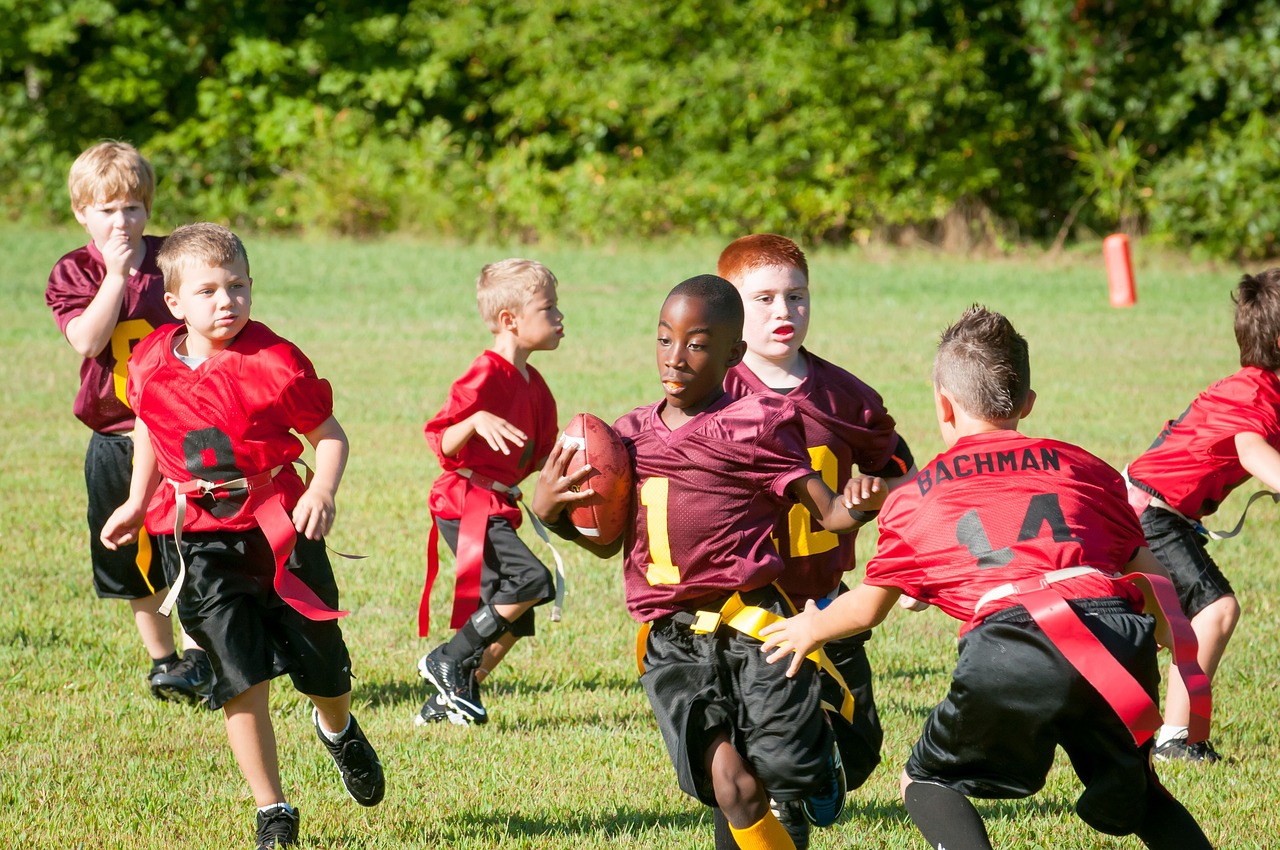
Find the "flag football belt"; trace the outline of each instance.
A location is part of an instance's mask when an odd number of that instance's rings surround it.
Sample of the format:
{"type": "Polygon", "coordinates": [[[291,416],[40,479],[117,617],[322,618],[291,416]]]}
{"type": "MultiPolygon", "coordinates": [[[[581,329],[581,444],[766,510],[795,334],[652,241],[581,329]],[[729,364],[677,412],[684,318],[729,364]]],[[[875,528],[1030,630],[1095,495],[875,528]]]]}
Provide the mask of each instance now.
{"type": "MultiPolygon", "coordinates": [[[[550,548],[555,564],[555,599],[550,616],[553,622],[561,621],[565,592],[565,573],[562,559],[541,522],[525,503],[517,486],[504,484],[467,468],[462,468],[454,471],[468,481],[457,539],[455,591],[450,623],[450,629],[459,629],[478,610],[485,538],[490,515],[488,493],[493,492],[507,497],[524,509],[536,533],[550,548]]],[[[427,547],[427,566],[426,579],[420,603],[418,619],[420,637],[428,637],[430,621],[430,595],[439,570],[438,529],[434,512],[427,547]]]]}
{"type": "Polygon", "coordinates": [[[236,479],[217,482],[195,479],[182,482],[165,479],[175,490],[175,521],[174,534],[179,560],[179,572],[159,610],[162,615],[169,614],[185,581],[186,571],[185,559],[182,553],[182,534],[189,496],[201,497],[208,495],[218,498],[241,492],[247,493],[249,506],[255,520],[269,542],[275,561],[273,587],[283,600],[302,615],[312,620],[331,620],[346,616],[350,612],[332,608],[321,600],[313,590],[287,568],[286,563],[296,543],[296,531],[273,480],[283,467],[277,467],[269,471],[236,479]]]}
{"type": "Polygon", "coordinates": [[[1148,741],[1163,722],[1159,708],[1138,682],[1087,628],[1065,598],[1053,585],[1064,580],[1095,572],[1117,581],[1126,581],[1136,586],[1144,596],[1143,612],[1156,617],[1158,633],[1160,626],[1167,626],[1173,659],[1186,686],[1191,705],[1188,741],[1194,743],[1208,738],[1211,712],[1210,681],[1198,664],[1196,637],[1184,615],[1171,582],[1166,577],[1141,573],[1108,575],[1091,567],[1074,567],[1047,573],[1037,578],[1003,584],[986,593],[975,605],[975,619],[989,602],[1010,597],[1022,606],[1060,652],[1117,713],[1139,746],[1148,741]]]}
{"type": "Polygon", "coordinates": [[[1185,516],[1143,485],[1137,484],[1130,479],[1126,468],[1123,473],[1128,487],[1128,502],[1138,514],[1150,506],[1166,511],[1182,519],[1198,531],[1215,540],[1232,539],[1242,531],[1249,509],[1258,501],[1264,498],[1269,498],[1274,502],[1280,502],[1280,493],[1267,490],[1259,490],[1251,495],[1242,511],[1239,520],[1231,530],[1209,530],[1202,523],[1185,516]]]}
{"type": "MultiPolygon", "coordinates": [[[[682,620],[694,634],[713,634],[723,625],[762,642],[761,630],[770,624],[782,621],[787,618],[760,607],[746,604],[739,593],[735,592],[716,611],[700,610],[695,613],[677,612],[688,615],[688,621],[682,620]]],[[[824,651],[820,648],[805,656],[812,661],[838,685],[842,694],[841,705],[837,707],[823,699],[822,704],[824,710],[836,713],[852,724],[854,705],[854,697],[840,672],[824,651]]],[[[643,623],[637,637],[637,663],[641,675],[645,670],[644,665],[645,649],[652,624],[643,623]]],[[[775,587],[794,615],[796,609],[785,592],[775,587]]]]}

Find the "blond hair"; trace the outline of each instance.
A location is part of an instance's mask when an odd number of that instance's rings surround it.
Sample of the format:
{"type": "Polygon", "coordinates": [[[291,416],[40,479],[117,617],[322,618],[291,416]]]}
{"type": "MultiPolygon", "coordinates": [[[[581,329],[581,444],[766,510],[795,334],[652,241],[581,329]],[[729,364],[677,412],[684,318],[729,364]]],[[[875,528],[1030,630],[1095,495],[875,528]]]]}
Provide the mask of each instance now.
{"type": "Polygon", "coordinates": [[[114,141],[103,141],[82,152],[72,165],[67,179],[72,208],[78,212],[98,202],[130,198],[140,201],[150,216],[155,188],[155,174],[151,164],[130,144],[114,141]]]}
{"type": "Polygon", "coordinates": [[[558,282],[554,274],[544,265],[536,261],[519,258],[509,258],[484,266],[476,282],[477,303],[482,317],[492,332],[496,333],[501,329],[497,319],[502,311],[518,312],[542,288],[549,287],[554,291],[558,282]]]}
{"type": "Polygon", "coordinates": [[[176,294],[180,287],[182,269],[191,263],[201,263],[208,267],[225,267],[239,260],[243,261],[247,272],[249,263],[245,249],[241,241],[232,231],[220,225],[206,222],[197,222],[180,227],[167,237],[157,255],[156,262],[164,276],[165,292],[176,294]]]}

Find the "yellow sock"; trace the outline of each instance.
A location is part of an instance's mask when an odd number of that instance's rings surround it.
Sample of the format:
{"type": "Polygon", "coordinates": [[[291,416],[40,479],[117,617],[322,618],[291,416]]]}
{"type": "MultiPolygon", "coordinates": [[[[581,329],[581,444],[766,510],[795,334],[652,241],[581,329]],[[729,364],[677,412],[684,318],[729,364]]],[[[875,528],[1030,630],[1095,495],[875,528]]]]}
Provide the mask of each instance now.
{"type": "Polygon", "coordinates": [[[771,811],[766,811],[765,815],[760,821],[746,828],[739,829],[730,825],[731,832],[740,850],[796,850],[794,842],[781,823],[771,811]]]}

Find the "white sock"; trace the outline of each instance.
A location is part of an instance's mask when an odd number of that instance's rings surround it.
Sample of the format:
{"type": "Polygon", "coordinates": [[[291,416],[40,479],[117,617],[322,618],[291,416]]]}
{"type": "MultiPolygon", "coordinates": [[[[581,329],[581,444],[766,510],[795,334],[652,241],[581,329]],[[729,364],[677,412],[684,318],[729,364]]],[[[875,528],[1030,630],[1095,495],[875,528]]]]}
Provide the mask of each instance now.
{"type": "Polygon", "coordinates": [[[324,736],[332,743],[336,743],[342,739],[350,727],[351,717],[349,712],[347,723],[342,730],[335,732],[329,732],[319,720],[318,710],[313,709],[313,716],[317,727],[324,736]]]}
{"type": "Polygon", "coordinates": [[[278,803],[274,803],[267,806],[259,807],[258,810],[260,813],[267,814],[277,809],[283,809],[288,812],[292,812],[293,808],[288,802],[280,802],[278,803]]]}
{"type": "Polygon", "coordinates": [[[1158,730],[1155,746],[1161,746],[1171,740],[1180,739],[1186,739],[1188,735],[1188,726],[1176,726],[1165,724],[1158,730]]]}

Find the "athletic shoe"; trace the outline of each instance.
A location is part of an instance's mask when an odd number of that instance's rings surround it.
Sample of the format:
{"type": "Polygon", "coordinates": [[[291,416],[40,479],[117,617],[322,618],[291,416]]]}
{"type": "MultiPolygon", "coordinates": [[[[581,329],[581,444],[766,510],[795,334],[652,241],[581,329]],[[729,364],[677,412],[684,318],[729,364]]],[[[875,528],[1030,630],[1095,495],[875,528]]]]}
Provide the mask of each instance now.
{"type": "Polygon", "coordinates": [[[797,850],[805,850],[809,847],[811,826],[803,810],[803,805],[800,801],[780,802],[770,799],[770,806],[773,813],[781,823],[794,843],[797,850]]]}
{"type": "Polygon", "coordinates": [[[187,653],[176,662],[155,666],[147,678],[153,695],[160,700],[183,702],[193,705],[201,703],[209,699],[212,671],[206,652],[187,653]]]}
{"type": "Polygon", "coordinates": [[[472,673],[463,669],[462,665],[444,654],[443,643],[420,660],[418,665],[421,675],[437,689],[444,703],[468,723],[481,724],[487,723],[488,717],[480,698],[479,689],[472,673]]]}
{"type": "Polygon", "coordinates": [[[455,725],[467,725],[468,721],[462,714],[449,708],[439,693],[433,693],[424,703],[420,711],[415,715],[414,720],[415,725],[420,726],[429,725],[446,720],[455,725]]]}
{"type": "Polygon", "coordinates": [[[1218,754],[1209,740],[1205,740],[1194,744],[1188,744],[1186,737],[1179,737],[1170,740],[1155,748],[1153,755],[1156,761],[1183,761],[1207,764],[1213,764],[1221,761],[1222,757],[1218,754]]]}
{"type": "Polygon", "coordinates": [[[257,841],[255,850],[274,850],[278,848],[292,847],[296,844],[299,830],[299,809],[277,806],[267,812],[258,811],[256,817],[257,841]]]}
{"type": "Polygon", "coordinates": [[[831,757],[828,762],[829,769],[821,787],[801,803],[803,813],[808,822],[816,826],[826,827],[835,823],[843,810],[847,789],[846,778],[838,746],[833,744],[831,757]]]}
{"type": "Polygon", "coordinates": [[[318,714],[313,712],[313,720],[317,734],[338,767],[344,785],[350,796],[359,804],[365,806],[374,806],[382,800],[385,792],[385,781],[383,769],[376,753],[367,740],[354,715],[350,715],[349,727],[338,742],[330,741],[319,725],[318,714]]]}

